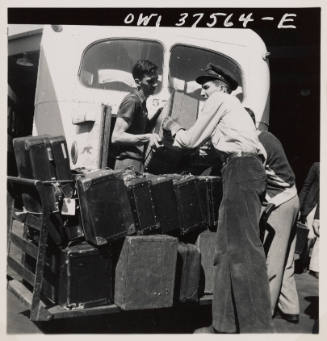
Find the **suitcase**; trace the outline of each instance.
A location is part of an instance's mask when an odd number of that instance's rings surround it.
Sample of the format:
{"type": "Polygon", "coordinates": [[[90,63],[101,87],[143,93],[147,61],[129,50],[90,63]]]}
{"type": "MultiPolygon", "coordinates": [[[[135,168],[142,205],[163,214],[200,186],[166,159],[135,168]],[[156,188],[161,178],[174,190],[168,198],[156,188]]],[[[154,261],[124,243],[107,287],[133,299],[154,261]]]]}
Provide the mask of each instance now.
{"type": "Polygon", "coordinates": [[[53,163],[49,161],[54,159],[49,145],[49,135],[41,135],[39,136],[29,136],[17,138],[13,139],[13,143],[18,173],[20,177],[27,178],[37,179],[42,180],[51,180],[55,179],[55,171],[53,163]]]}
{"type": "Polygon", "coordinates": [[[163,147],[156,150],[151,149],[146,152],[145,157],[145,162],[144,167],[145,171],[154,174],[159,175],[165,173],[181,173],[189,169],[191,165],[190,151],[168,145],[167,146],[167,142],[164,140],[162,141],[163,147]]]}
{"type": "Polygon", "coordinates": [[[123,310],[135,310],[165,308],[173,306],[174,287],[176,267],[177,249],[177,239],[171,236],[159,235],[153,235],[149,236],[126,236],[117,264],[115,272],[115,286],[114,303],[123,310]]]}
{"type": "Polygon", "coordinates": [[[151,182],[151,193],[155,207],[155,211],[159,221],[160,227],[160,232],[164,234],[175,233],[179,228],[178,220],[177,203],[172,179],[163,176],[144,173],[145,178],[151,182]]]}
{"type": "Polygon", "coordinates": [[[197,247],[193,244],[187,244],[180,242],[178,245],[177,262],[176,269],[175,292],[175,300],[185,303],[186,302],[198,302],[199,298],[200,271],[201,269],[201,256],[199,251],[197,247]]]}
{"type": "MultiPolygon", "coordinates": [[[[27,136],[13,139],[13,144],[18,174],[20,177],[33,179],[46,180],[50,180],[55,178],[54,170],[51,163],[49,161],[48,149],[43,147],[47,145],[48,139],[48,135],[43,135],[39,136],[27,136]]],[[[41,213],[42,207],[40,200],[36,191],[27,190],[29,191],[22,191],[22,199],[24,207],[29,211],[39,213],[41,213]]],[[[50,186],[45,189],[50,192],[48,196],[51,203],[56,201],[54,190],[50,186]]],[[[59,209],[55,204],[53,209],[59,209]]]]}
{"type": "Polygon", "coordinates": [[[301,254],[305,251],[307,244],[309,230],[307,226],[299,221],[297,221],[296,224],[296,240],[295,253],[299,255],[303,255],[301,254]]]}
{"type": "Polygon", "coordinates": [[[120,174],[116,173],[118,178],[122,178],[126,187],[128,193],[133,215],[135,225],[136,233],[139,234],[160,233],[160,224],[157,217],[154,203],[153,199],[151,195],[151,181],[147,180],[146,178],[136,174],[133,170],[127,170],[120,174]]]}
{"type": "Polygon", "coordinates": [[[82,243],[68,247],[61,251],[58,293],[58,304],[70,309],[78,309],[101,305],[113,304],[113,267],[111,253],[108,247],[97,248],[85,242],[82,243]]]}
{"type": "Polygon", "coordinates": [[[196,243],[201,255],[201,267],[200,290],[200,295],[205,294],[212,294],[214,287],[214,261],[216,238],[216,233],[208,230],[204,230],[206,231],[201,232],[198,237],[196,243]]]}
{"type": "Polygon", "coordinates": [[[15,138],[13,142],[18,170],[19,176],[22,177],[43,180],[72,180],[72,177],[69,165],[69,160],[66,141],[64,137],[62,136],[53,137],[48,135],[41,135],[39,136],[30,136],[15,138]]]}
{"type": "Polygon", "coordinates": [[[126,235],[135,233],[135,226],[132,209],[129,198],[129,194],[127,190],[121,175],[122,171],[102,170],[95,170],[76,177],[82,225],[84,231],[85,239],[91,243],[98,246],[103,245],[110,241],[125,237],[126,235]]]}
{"type": "Polygon", "coordinates": [[[181,235],[196,231],[200,231],[205,228],[205,218],[202,209],[200,201],[200,196],[196,177],[192,175],[166,174],[165,176],[173,180],[174,190],[177,202],[177,206],[179,227],[179,231],[181,235]]]}
{"type": "Polygon", "coordinates": [[[198,183],[201,200],[201,206],[203,211],[205,215],[206,224],[209,229],[213,231],[217,230],[218,220],[218,212],[219,208],[222,198],[222,186],[221,177],[215,176],[198,176],[199,181],[198,183]]]}
{"type": "MultiPolygon", "coordinates": [[[[51,180],[73,180],[69,166],[69,161],[66,141],[63,136],[52,137],[48,135],[42,135],[38,136],[29,136],[17,138],[13,140],[16,161],[19,177],[35,179],[46,181],[51,180]]],[[[47,185],[49,193],[49,200],[53,207],[52,211],[58,211],[58,195],[63,194],[67,196],[72,195],[74,188],[72,184],[66,184],[56,188],[47,185]]],[[[32,212],[40,212],[42,206],[35,196],[24,193],[22,197],[25,208],[32,212]]]]}

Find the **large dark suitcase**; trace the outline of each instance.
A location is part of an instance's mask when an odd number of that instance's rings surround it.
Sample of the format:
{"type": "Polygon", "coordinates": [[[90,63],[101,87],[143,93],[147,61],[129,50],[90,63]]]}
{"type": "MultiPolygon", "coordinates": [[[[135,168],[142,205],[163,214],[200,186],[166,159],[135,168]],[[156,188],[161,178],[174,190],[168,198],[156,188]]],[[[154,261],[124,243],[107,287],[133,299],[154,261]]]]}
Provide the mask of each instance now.
{"type": "MultiPolygon", "coordinates": [[[[13,144],[18,174],[20,177],[33,179],[46,180],[55,179],[55,175],[53,165],[49,160],[49,149],[44,146],[48,146],[48,135],[42,135],[40,136],[27,136],[13,139],[13,144]]],[[[28,193],[23,191],[22,194],[22,199],[24,207],[29,211],[39,213],[41,212],[42,206],[36,191],[34,192],[29,191],[28,193]]],[[[50,186],[45,189],[49,191],[49,202],[55,202],[56,200],[54,191],[50,186]]]]}
{"type": "Polygon", "coordinates": [[[113,267],[111,253],[108,247],[97,248],[85,242],[81,244],[70,246],[63,250],[61,255],[58,292],[58,304],[71,309],[92,307],[93,306],[109,304],[113,303],[113,267]]]}
{"type": "Polygon", "coordinates": [[[49,143],[49,135],[41,135],[39,136],[29,136],[17,138],[14,139],[13,142],[18,173],[20,177],[36,179],[43,180],[47,180],[56,179],[54,166],[52,162],[50,162],[53,158],[52,152],[49,143]]]}
{"type": "Polygon", "coordinates": [[[159,221],[160,225],[160,231],[164,234],[175,233],[179,228],[178,218],[177,203],[172,179],[161,175],[155,175],[147,173],[144,173],[145,178],[151,181],[151,193],[155,207],[155,211],[159,221]]]}
{"type": "Polygon", "coordinates": [[[69,159],[66,141],[63,136],[57,136],[55,137],[47,135],[42,135],[38,136],[30,136],[15,138],[13,142],[18,170],[19,176],[27,178],[31,178],[41,180],[71,180],[72,177],[69,165],[69,159]]]}
{"type": "Polygon", "coordinates": [[[177,202],[178,219],[180,232],[181,235],[196,231],[200,231],[205,228],[206,222],[202,209],[200,200],[200,196],[196,177],[192,175],[166,174],[165,176],[173,180],[174,190],[177,202]]]}
{"type": "MultiPolygon", "coordinates": [[[[19,177],[29,178],[46,181],[51,180],[72,180],[72,177],[69,165],[69,160],[66,141],[63,136],[52,137],[48,135],[42,135],[38,136],[29,136],[17,138],[13,140],[14,149],[19,177]]],[[[57,188],[49,186],[47,188],[49,191],[49,202],[52,202],[53,211],[58,211],[57,197],[62,194],[67,196],[71,196],[73,192],[73,184],[65,184],[57,188]]],[[[22,199],[26,209],[33,212],[40,212],[42,206],[35,196],[23,193],[22,199]]]]}
{"type": "Polygon", "coordinates": [[[205,215],[206,224],[210,230],[216,230],[218,223],[218,212],[219,208],[222,198],[222,184],[221,177],[215,176],[198,176],[199,181],[198,183],[201,200],[201,204],[203,211],[205,215]]]}
{"type": "Polygon", "coordinates": [[[201,256],[201,267],[200,290],[200,295],[205,294],[212,294],[214,287],[214,260],[216,239],[216,233],[208,230],[205,230],[199,234],[196,244],[200,252],[201,256]]]}
{"type": "Polygon", "coordinates": [[[175,300],[182,302],[197,302],[199,298],[200,270],[201,268],[201,256],[199,251],[197,247],[193,244],[188,244],[180,242],[178,245],[178,249],[176,270],[175,291],[175,300]]]}
{"type": "Polygon", "coordinates": [[[85,237],[86,240],[95,245],[104,245],[109,241],[118,239],[130,234],[135,233],[135,226],[132,209],[129,198],[129,194],[122,178],[121,171],[103,170],[96,170],[77,176],[77,185],[81,215],[81,219],[85,237]]]}
{"type": "Polygon", "coordinates": [[[136,174],[133,170],[127,170],[122,173],[117,173],[117,177],[123,179],[125,185],[129,195],[130,203],[132,210],[135,225],[136,233],[139,234],[160,233],[160,224],[157,217],[154,202],[151,193],[151,181],[146,179],[146,178],[136,174]]]}
{"type": "Polygon", "coordinates": [[[177,238],[164,235],[152,235],[148,236],[126,236],[115,271],[115,290],[114,301],[117,306],[124,310],[133,310],[152,309],[170,307],[173,305],[174,288],[176,265],[177,251],[177,238]]]}

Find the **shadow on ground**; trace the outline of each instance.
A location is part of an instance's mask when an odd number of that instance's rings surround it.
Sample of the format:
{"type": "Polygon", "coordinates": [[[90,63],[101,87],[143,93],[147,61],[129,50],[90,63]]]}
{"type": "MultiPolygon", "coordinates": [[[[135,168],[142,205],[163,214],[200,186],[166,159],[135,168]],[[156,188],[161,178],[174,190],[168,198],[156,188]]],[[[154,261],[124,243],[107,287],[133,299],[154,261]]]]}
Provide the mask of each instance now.
{"type": "Polygon", "coordinates": [[[187,305],[172,309],[152,310],[133,312],[122,312],[118,314],[90,317],[77,318],[35,323],[42,333],[46,334],[61,333],[113,333],[117,334],[124,333],[133,333],[137,334],[142,333],[193,333],[194,329],[208,325],[211,317],[211,308],[208,306],[198,306],[187,305]]]}

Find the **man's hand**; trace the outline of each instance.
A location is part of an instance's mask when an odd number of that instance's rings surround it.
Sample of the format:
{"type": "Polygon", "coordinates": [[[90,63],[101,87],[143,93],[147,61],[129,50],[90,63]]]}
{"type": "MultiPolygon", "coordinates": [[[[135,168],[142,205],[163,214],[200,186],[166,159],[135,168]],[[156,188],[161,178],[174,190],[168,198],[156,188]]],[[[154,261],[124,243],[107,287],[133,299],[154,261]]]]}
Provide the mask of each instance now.
{"type": "Polygon", "coordinates": [[[157,149],[161,147],[162,147],[161,140],[160,136],[158,134],[152,133],[154,134],[147,134],[148,142],[149,142],[149,146],[153,149],[157,149]]]}
{"type": "Polygon", "coordinates": [[[314,219],[313,222],[312,226],[313,228],[314,233],[318,238],[320,235],[319,231],[320,229],[320,220],[318,219],[314,219]]]}

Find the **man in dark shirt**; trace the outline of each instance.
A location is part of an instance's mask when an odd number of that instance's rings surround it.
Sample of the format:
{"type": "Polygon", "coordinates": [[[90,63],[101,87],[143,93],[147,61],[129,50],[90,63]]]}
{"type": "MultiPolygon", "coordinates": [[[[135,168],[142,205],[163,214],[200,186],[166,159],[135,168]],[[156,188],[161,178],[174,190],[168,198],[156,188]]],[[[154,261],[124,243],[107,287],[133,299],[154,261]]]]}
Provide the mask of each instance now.
{"type": "Polygon", "coordinates": [[[160,108],[155,115],[149,121],[146,105],[146,101],[149,96],[153,94],[158,84],[158,75],[157,66],[148,60],[139,60],[133,68],[132,73],[137,87],[136,91],[127,95],[123,100],[119,108],[115,125],[112,136],[112,143],[118,145],[119,152],[116,158],[115,169],[124,169],[131,166],[137,171],[143,172],[144,168],[145,146],[147,144],[153,148],[158,148],[160,145],[160,139],[159,135],[150,133],[155,121],[160,113],[160,108]]]}

